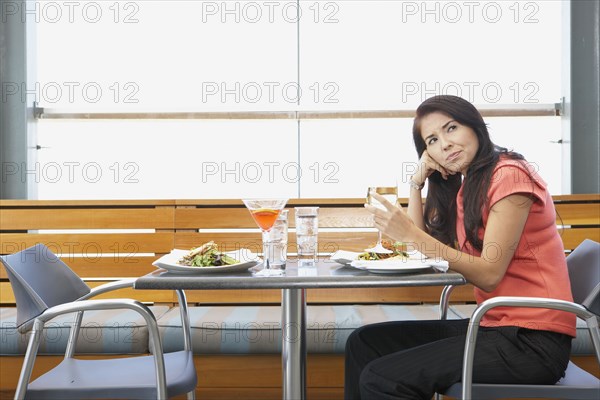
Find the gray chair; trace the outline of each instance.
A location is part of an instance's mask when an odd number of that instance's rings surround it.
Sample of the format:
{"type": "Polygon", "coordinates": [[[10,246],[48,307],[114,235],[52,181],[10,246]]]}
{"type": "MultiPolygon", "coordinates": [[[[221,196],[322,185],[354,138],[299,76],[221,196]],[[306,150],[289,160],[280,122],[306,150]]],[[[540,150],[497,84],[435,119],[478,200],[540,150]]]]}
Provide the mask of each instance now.
{"type": "Polygon", "coordinates": [[[487,399],[513,397],[522,398],[536,398],[589,399],[596,400],[600,399],[600,380],[570,362],[563,378],[553,385],[484,384],[472,383],[473,357],[476,345],[476,336],[481,318],[490,309],[501,306],[548,308],[571,312],[586,321],[598,361],[600,362],[600,333],[599,326],[600,304],[600,244],[590,240],[584,240],[567,258],[574,302],[543,298],[521,297],[496,297],[483,302],[476,308],[471,317],[467,334],[462,375],[462,381],[451,386],[443,395],[465,399],[487,399]]]}
{"type": "Polygon", "coordinates": [[[132,286],[135,279],[126,279],[113,282],[91,289],[66,265],[44,245],[39,244],[14,254],[0,257],[6,270],[15,296],[17,307],[17,323],[19,332],[23,333],[31,331],[22,369],[14,399],[33,398],[42,399],[121,398],[138,398],[163,399],[185,393],[193,400],[197,379],[193,360],[189,320],[184,291],[177,291],[181,313],[184,336],[184,350],[176,352],[163,354],[156,319],[148,307],[137,301],[129,299],[89,300],[93,296],[113,290],[132,286]],[[90,310],[128,309],[141,314],[148,326],[151,355],[135,357],[86,360],[75,358],[75,346],[84,312],[90,310]],[[75,312],[75,319],[68,339],[64,360],[51,370],[29,383],[45,323],[57,316],[75,312]]]}

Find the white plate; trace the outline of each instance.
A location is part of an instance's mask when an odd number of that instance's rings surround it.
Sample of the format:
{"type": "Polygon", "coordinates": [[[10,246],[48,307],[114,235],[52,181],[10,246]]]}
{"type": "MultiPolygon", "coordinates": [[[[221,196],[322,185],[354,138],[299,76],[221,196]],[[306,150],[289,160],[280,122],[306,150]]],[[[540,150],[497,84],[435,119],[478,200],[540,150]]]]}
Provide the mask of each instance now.
{"type": "Polygon", "coordinates": [[[340,250],[331,255],[331,260],[349,266],[375,273],[386,273],[390,274],[395,273],[408,273],[422,271],[433,267],[443,272],[447,271],[448,267],[448,261],[431,259],[426,257],[421,253],[417,251],[410,251],[408,259],[378,260],[358,260],[359,252],[355,252],[340,250]]]}
{"type": "Polygon", "coordinates": [[[383,274],[387,274],[410,273],[422,271],[429,269],[437,263],[434,261],[404,260],[389,261],[383,260],[372,261],[354,260],[350,265],[358,269],[365,270],[369,272],[383,274]]]}
{"type": "MultiPolygon", "coordinates": [[[[365,252],[357,252],[341,250],[337,250],[330,258],[331,260],[338,263],[346,265],[350,265],[354,261],[358,261],[358,256],[365,252]]],[[[415,250],[408,253],[408,260],[426,260],[427,258],[421,253],[415,250]]],[[[378,260],[372,262],[384,262],[387,260],[378,260]]]]}
{"type": "Polygon", "coordinates": [[[350,265],[352,261],[356,260],[359,254],[361,254],[362,253],[341,250],[337,250],[330,258],[331,260],[338,263],[346,265],[350,265]]]}
{"type": "Polygon", "coordinates": [[[261,262],[260,258],[254,253],[247,249],[242,249],[231,252],[224,253],[240,261],[239,263],[225,266],[204,267],[186,266],[179,264],[179,260],[190,251],[186,250],[174,249],[170,253],[163,256],[154,262],[153,265],[159,268],[162,268],[174,273],[199,274],[222,273],[241,272],[245,271],[261,262]]]}

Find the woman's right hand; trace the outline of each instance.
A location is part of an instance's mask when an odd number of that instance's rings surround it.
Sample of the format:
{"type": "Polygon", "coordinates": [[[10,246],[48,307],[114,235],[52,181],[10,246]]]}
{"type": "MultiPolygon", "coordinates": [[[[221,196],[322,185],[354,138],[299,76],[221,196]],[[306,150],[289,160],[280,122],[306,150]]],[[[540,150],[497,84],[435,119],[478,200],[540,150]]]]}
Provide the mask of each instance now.
{"type": "Polygon", "coordinates": [[[418,185],[423,185],[426,180],[433,172],[438,171],[442,174],[443,179],[447,180],[448,175],[452,175],[456,172],[446,170],[442,165],[438,163],[428,154],[427,150],[425,150],[422,155],[418,163],[417,169],[411,179],[418,185]]]}

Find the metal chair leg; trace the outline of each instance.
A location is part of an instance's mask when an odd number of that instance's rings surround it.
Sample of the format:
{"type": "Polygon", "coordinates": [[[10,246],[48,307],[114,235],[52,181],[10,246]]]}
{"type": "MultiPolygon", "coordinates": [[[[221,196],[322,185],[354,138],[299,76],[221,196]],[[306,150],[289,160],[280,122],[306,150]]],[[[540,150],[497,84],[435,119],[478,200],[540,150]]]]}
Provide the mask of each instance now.
{"type": "Polygon", "coordinates": [[[29,344],[27,349],[16,390],[14,400],[23,400],[25,396],[37,354],[43,330],[44,324],[42,321],[36,319],[33,326],[29,340],[29,344]]]}

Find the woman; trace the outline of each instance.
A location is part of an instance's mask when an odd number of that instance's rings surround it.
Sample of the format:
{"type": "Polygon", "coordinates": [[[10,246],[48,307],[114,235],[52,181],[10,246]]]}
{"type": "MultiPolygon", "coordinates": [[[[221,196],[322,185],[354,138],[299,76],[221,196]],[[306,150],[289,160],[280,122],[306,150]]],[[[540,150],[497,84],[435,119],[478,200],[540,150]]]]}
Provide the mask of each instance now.
{"type": "MultiPolygon", "coordinates": [[[[451,269],[460,273],[475,286],[475,297],[478,303],[495,296],[533,296],[572,300],[562,242],[556,228],[553,202],[544,182],[526,163],[522,156],[493,144],[481,115],[472,104],[456,96],[436,96],[425,101],[418,108],[413,127],[413,137],[420,160],[416,173],[412,176],[408,211],[393,206],[379,195],[378,200],[386,204],[387,211],[365,205],[374,216],[375,226],[392,239],[408,243],[427,255],[448,260],[451,269]],[[424,209],[420,192],[427,180],[429,186],[424,209]]],[[[469,320],[400,321],[369,325],[356,330],[349,338],[346,346],[345,399],[428,399],[460,380],[465,337],[469,320]]],[[[475,352],[473,382],[553,384],[563,376],[569,360],[571,340],[575,335],[575,316],[564,312],[529,308],[497,308],[488,312],[482,321],[475,352]]]]}

